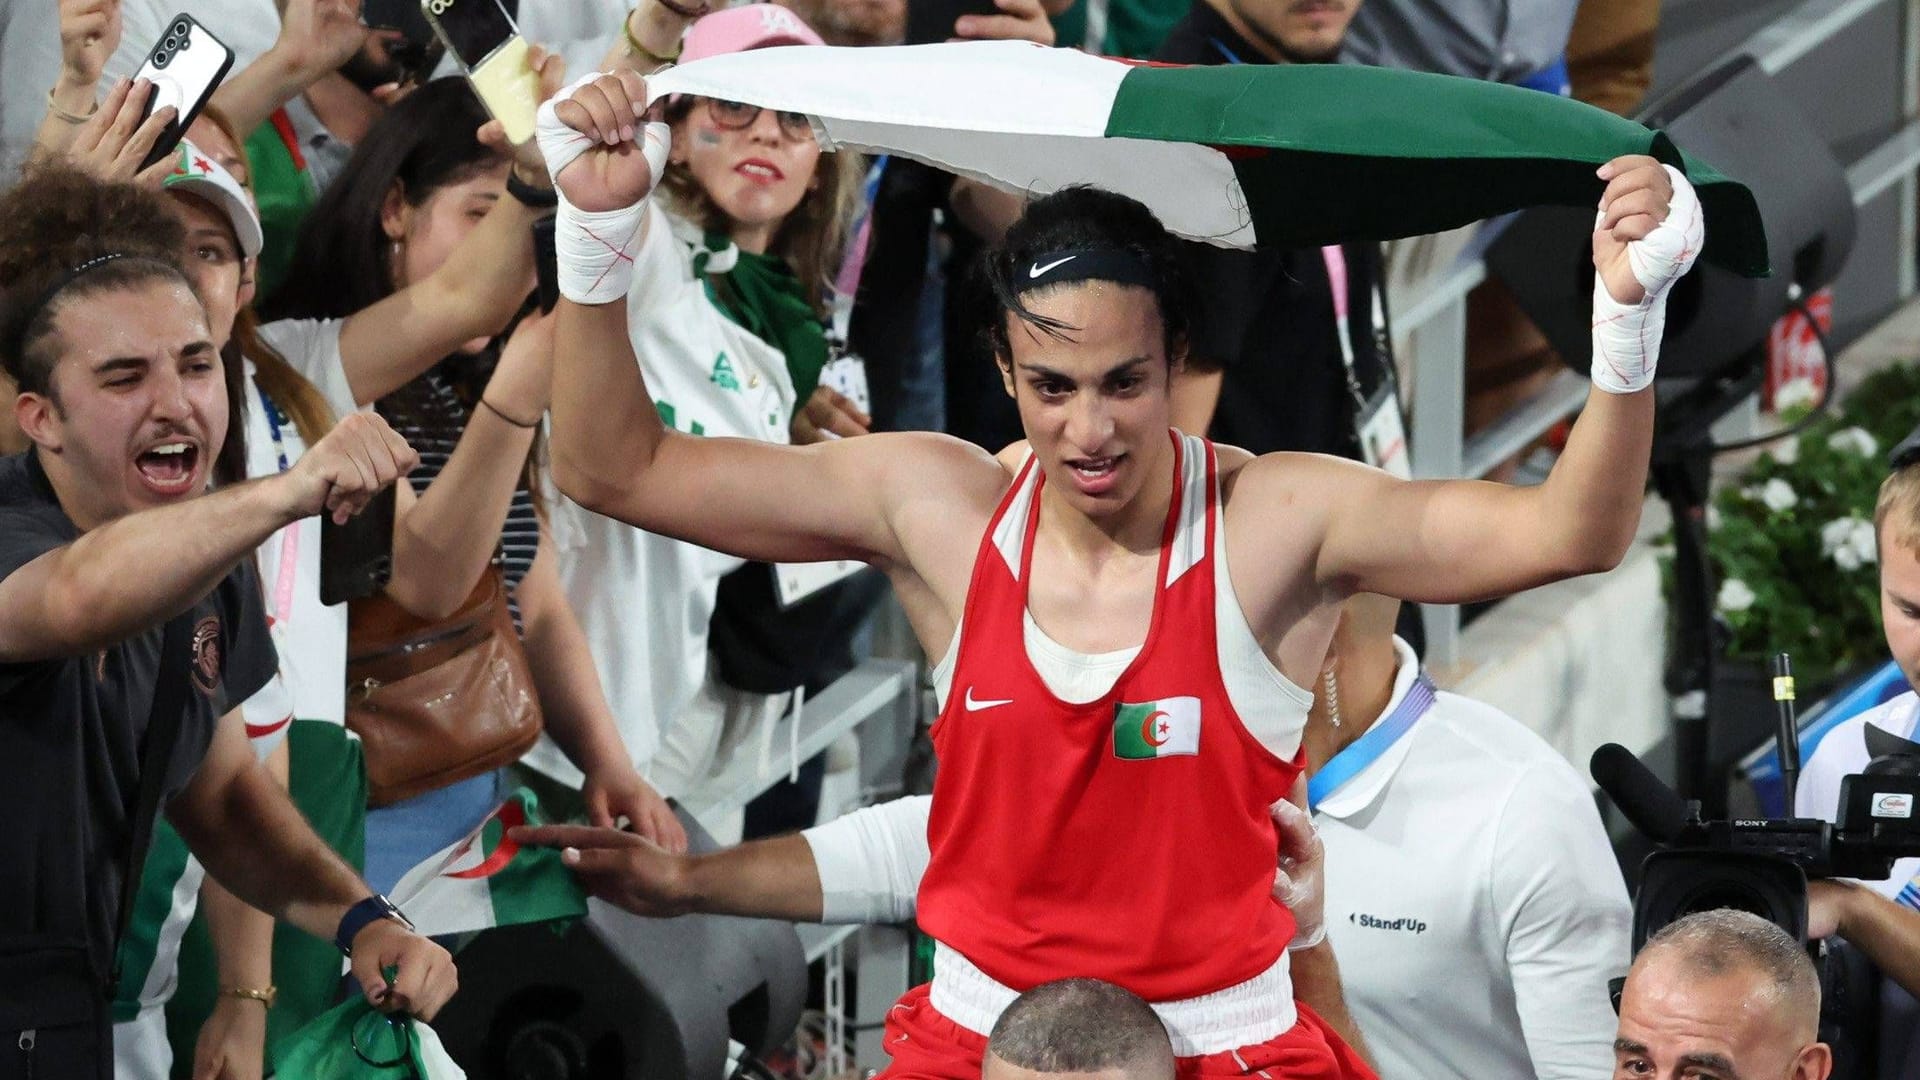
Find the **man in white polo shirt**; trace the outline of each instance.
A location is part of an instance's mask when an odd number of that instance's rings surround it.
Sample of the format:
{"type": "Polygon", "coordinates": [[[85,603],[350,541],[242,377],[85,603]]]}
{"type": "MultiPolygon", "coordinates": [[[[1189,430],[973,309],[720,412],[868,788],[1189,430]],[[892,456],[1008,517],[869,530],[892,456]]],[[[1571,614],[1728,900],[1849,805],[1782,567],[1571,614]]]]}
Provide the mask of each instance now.
{"type": "MultiPolygon", "coordinates": [[[[1490,706],[1432,688],[1410,647],[1392,634],[1398,602],[1362,595],[1347,604],[1306,729],[1311,801],[1326,854],[1325,918],[1347,1006],[1385,1080],[1472,1077],[1604,1078],[1610,1076],[1615,1021],[1606,986],[1629,966],[1631,907],[1586,781],[1537,735],[1490,706]]],[[[646,915],[700,911],[824,922],[896,922],[913,918],[916,889],[927,862],[928,797],[912,797],[864,809],[808,831],[699,856],[673,857],[637,839],[603,831],[535,830],[526,841],[615,846],[627,854],[621,872],[585,879],[595,895],[646,915]]]]}

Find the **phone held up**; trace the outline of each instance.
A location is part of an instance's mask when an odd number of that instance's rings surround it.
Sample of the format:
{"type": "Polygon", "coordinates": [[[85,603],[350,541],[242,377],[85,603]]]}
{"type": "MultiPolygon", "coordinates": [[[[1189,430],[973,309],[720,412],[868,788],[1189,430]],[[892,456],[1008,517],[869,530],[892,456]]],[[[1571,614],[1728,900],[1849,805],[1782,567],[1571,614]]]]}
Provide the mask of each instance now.
{"type": "Polygon", "coordinates": [[[955,23],[963,15],[992,15],[1001,13],[992,0],[907,0],[907,17],[906,44],[927,44],[945,42],[955,37],[955,23]]]}
{"type": "Polygon", "coordinates": [[[155,43],[134,78],[149,81],[151,89],[142,120],[164,107],[173,106],[177,114],[156,140],[140,167],[144,170],[173,154],[185,133],[229,71],[235,58],[232,50],[184,11],[170,19],[159,41],[155,43]]]}
{"type": "Polygon", "coordinates": [[[378,494],[361,513],[342,525],[336,525],[329,514],[321,514],[321,570],[320,591],[323,604],[334,605],[371,596],[385,587],[390,578],[397,486],[390,486],[378,494]]]}
{"type": "Polygon", "coordinates": [[[539,98],[539,77],[527,64],[528,45],[499,0],[420,0],[420,6],[436,35],[461,66],[473,88],[493,118],[499,121],[509,142],[519,145],[532,137],[539,98]]]}
{"type": "Polygon", "coordinates": [[[362,0],[361,20],[370,30],[394,32],[398,37],[388,39],[384,45],[388,56],[404,73],[402,83],[425,84],[445,51],[427,20],[419,0],[362,0]]]}

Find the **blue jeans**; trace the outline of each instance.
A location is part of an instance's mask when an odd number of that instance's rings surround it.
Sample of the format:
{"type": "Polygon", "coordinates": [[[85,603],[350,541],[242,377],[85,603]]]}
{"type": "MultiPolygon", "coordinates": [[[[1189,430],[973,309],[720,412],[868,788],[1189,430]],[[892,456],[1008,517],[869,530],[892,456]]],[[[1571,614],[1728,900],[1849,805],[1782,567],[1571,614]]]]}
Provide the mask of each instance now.
{"type": "Polygon", "coordinates": [[[387,806],[367,811],[365,880],[377,893],[388,894],[408,871],[430,856],[466,836],[492,813],[504,796],[505,770],[497,770],[387,806]]]}

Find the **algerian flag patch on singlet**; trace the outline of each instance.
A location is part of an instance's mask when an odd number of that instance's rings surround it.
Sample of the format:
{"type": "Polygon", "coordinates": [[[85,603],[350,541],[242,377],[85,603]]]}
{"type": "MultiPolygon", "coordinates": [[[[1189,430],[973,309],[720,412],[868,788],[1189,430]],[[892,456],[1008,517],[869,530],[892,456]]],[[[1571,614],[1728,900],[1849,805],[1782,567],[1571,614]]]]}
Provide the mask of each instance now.
{"type": "Polygon", "coordinates": [[[1183,696],[1142,703],[1117,703],[1113,731],[1113,752],[1115,757],[1124,760],[1145,760],[1178,755],[1198,755],[1201,715],[1199,698],[1183,696]]]}

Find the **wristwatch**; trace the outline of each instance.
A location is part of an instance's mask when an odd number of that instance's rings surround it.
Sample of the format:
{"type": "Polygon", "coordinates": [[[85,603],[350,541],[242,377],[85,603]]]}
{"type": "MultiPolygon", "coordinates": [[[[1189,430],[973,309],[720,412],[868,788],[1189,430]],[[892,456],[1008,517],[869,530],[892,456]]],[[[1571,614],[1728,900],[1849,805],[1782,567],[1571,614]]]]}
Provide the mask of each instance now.
{"type": "Polygon", "coordinates": [[[352,943],[358,933],[371,923],[382,918],[393,919],[411,932],[416,929],[395,904],[383,895],[375,894],[364,899],[349,908],[341,920],[337,929],[334,942],[342,954],[350,957],[352,953],[352,943]]]}

